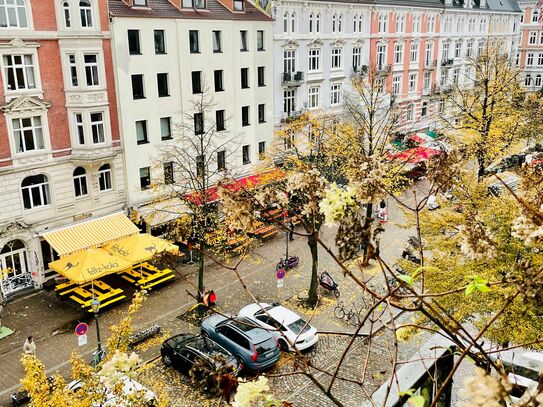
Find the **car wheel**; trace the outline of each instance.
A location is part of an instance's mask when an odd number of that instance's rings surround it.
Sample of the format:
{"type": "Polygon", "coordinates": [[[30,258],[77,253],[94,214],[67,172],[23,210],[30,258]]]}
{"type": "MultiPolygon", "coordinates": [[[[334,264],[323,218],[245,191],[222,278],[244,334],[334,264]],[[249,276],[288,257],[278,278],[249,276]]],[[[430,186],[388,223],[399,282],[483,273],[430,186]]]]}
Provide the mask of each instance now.
{"type": "Polygon", "coordinates": [[[209,335],[207,331],[202,330],[201,333],[202,336],[205,337],[209,338],[209,335]]]}
{"type": "Polygon", "coordinates": [[[283,352],[287,352],[289,351],[289,347],[285,340],[281,339],[279,340],[278,341],[280,350],[283,352]]]}
{"type": "Polygon", "coordinates": [[[164,354],[162,357],[163,361],[166,366],[170,366],[172,365],[172,361],[171,357],[168,354],[164,354]]]}

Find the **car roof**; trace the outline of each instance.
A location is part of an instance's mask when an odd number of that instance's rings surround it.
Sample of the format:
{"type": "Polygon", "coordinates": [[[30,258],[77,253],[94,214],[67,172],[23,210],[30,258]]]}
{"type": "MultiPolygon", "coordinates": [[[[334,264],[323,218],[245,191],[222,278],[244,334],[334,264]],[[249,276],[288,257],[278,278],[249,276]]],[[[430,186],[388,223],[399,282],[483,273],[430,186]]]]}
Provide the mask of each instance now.
{"type": "Polygon", "coordinates": [[[246,308],[250,307],[255,310],[253,315],[265,314],[262,308],[272,317],[283,324],[287,325],[292,323],[296,321],[301,318],[298,314],[279,304],[272,304],[272,305],[265,303],[255,303],[247,306],[246,308]]]}
{"type": "Polygon", "coordinates": [[[235,317],[237,318],[230,319],[221,324],[229,325],[242,333],[256,343],[259,343],[273,337],[270,333],[263,329],[257,326],[256,323],[247,318],[243,317],[235,317]]]}

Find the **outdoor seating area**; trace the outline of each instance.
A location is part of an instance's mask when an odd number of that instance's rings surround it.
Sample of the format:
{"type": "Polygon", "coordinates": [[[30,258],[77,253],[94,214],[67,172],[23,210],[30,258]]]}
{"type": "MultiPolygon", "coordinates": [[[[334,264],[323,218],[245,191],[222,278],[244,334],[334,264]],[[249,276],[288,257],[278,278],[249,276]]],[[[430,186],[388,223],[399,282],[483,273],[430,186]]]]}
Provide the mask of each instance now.
{"type": "Polygon", "coordinates": [[[60,284],[55,287],[55,290],[60,297],[64,298],[68,298],[73,301],[86,311],[88,312],[92,312],[91,301],[95,299],[99,300],[102,308],[126,299],[126,296],[121,288],[114,288],[102,281],[97,279],[80,285],[70,281],[60,284]]]}
{"type": "Polygon", "coordinates": [[[121,278],[140,289],[149,290],[158,285],[175,279],[175,275],[171,269],[165,269],[161,270],[146,262],[145,262],[118,273],[121,278]]]}
{"type": "Polygon", "coordinates": [[[256,228],[250,233],[262,239],[265,239],[269,237],[274,236],[277,232],[277,228],[273,225],[267,225],[262,222],[258,222],[256,225],[256,228]]]}

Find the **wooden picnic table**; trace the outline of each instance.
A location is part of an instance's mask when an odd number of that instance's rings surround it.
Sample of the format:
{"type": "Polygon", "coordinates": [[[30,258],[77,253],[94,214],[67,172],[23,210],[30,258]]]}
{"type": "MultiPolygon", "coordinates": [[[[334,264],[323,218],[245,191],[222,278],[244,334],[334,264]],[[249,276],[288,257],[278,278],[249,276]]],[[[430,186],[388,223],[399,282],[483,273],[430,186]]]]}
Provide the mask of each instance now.
{"type": "Polygon", "coordinates": [[[143,262],[133,268],[120,273],[122,278],[139,287],[145,289],[149,289],[157,285],[175,278],[174,273],[169,269],[165,269],[161,270],[149,263],[143,262]]]}
{"type": "Polygon", "coordinates": [[[259,222],[255,225],[257,226],[251,233],[258,236],[262,238],[266,238],[273,235],[277,233],[277,228],[273,225],[266,225],[261,222],[259,222]]]}

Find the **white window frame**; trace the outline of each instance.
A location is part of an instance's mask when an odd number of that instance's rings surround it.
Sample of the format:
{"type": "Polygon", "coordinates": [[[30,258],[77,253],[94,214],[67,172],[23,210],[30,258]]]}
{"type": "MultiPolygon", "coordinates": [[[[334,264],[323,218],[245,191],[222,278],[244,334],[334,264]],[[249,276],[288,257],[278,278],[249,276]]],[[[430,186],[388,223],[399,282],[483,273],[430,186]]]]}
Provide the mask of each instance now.
{"type": "Polygon", "coordinates": [[[73,27],[72,14],[71,6],[69,1],[67,0],[63,0],[60,5],[61,9],[61,14],[62,26],[67,29],[71,29],[73,27]]]}
{"type": "Polygon", "coordinates": [[[83,53],[83,69],[85,73],[84,78],[85,76],[85,88],[96,88],[101,86],[100,65],[100,56],[96,53],[83,53]],[[86,62],[84,58],[88,56],[90,57],[92,56],[96,57],[96,62],[86,62]],[[95,80],[98,83],[89,85],[88,81],[89,79],[89,72],[91,73],[91,79],[95,80]]]}
{"type": "Polygon", "coordinates": [[[412,18],[412,32],[415,34],[419,34],[421,31],[421,15],[417,14],[414,14],[412,18]]]}
{"type": "Polygon", "coordinates": [[[395,74],[392,79],[392,87],[391,91],[393,95],[400,95],[401,91],[401,84],[402,74],[395,74]]]}
{"type": "Polygon", "coordinates": [[[541,74],[537,74],[534,81],[534,86],[540,88],[542,84],[542,78],[541,74]]]}
{"type": "MultiPolygon", "coordinates": [[[[538,66],[543,66],[543,53],[539,53],[538,56],[538,66]]],[[[519,55],[518,52],[517,55],[519,55]]]]}
{"type": "Polygon", "coordinates": [[[283,113],[288,114],[289,114],[296,111],[296,89],[284,89],[283,92],[283,113]],[[286,109],[287,105],[293,109],[290,110],[286,109]]]}
{"type": "Polygon", "coordinates": [[[419,43],[417,42],[412,42],[410,45],[410,63],[414,64],[419,62],[419,43]]]}
{"type": "Polygon", "coordinates": [[[83,168],[84,172],[83,174],[77,175],[73,175],[74,193],[75,198],[78,199],[84,198],[88,196],[89,194],[88,184],[87,179],[87,171],[84,167],[80,166],[74,169],[74,174],[76,169],[79,168],[83,168]],[[79,190],[81,191],[85,190],[85,193],[80,193],[78,196],[77,191],[76,184],[80,185],[79,186],[79,190]],[[83,187],[84,184],[84,189],[83,187]]]}
{"type": "Polygon", "coordinates": [[[294,49],[286,49],[284,50],[283,51],[283,73],[292,73],[296,72],[296,50],[294,49]]]}
{"type": "Polygon", "coordinates": [[[332,83],[330,86],[330,105],[332,106],[336,106],[340,104],[341,102],[341,96],[342,84],[340,83],[332,83]]]}
{"type": "Polygon", "coordinates": [[[433,53],[434,49],[434,45],[433,41],[430,41],[426,43],[425,50],[425,66],[432,66],[434,58],[433,53]]]}
{"type": "Polygon", "coordinates": [[[113,167],[111,163],[107,163],[102,165],[109,165],[109,168],[104,169],[100,169],[102,166],[98,169],[97,173],[98,177],[98,188],[100,193],[105,193],[113,190],[114,189],[113,180],[113,167]],[[103,177],[106,188],[102,189],[100,181],[103,177]],[[107,188],[107,187],[109,183],[109,188],[107,188]]]}
{"type": "Polygon", "coordinates": [[[332,48],[331,55],[331,68],[334,69],[341,69],[342,67],[342,48],[338,47],[334,47],[336,48],[332,48]]]}
{"type": "Polygon", "coordinates": [[[404,44],[402,43],[395,43],[394,48],[394,64],[403,64],[403,54],[404,44]]]}
{"type": "Polygon", "coordinates": [[[15,153],[18,155],[23,155],[40,153],[46,150],[44,135],[43,120],[42,115],[38,114],[36,115],[15,117],[10,119],[12,128],[12,135],[15,153]],[[33,144],[36,146],[41,144],[41,148],[27,149],[25,139],[23,132],[30,130],[32,131],[33,144]],[[18,151],[18,146],[16,133],[19,133],[21,142],[25,147],[22,151],[18,151]],[[31,125],[24,128],[22,121],[25,119],[30,119],[31,125]],[[39,119],[39,125],[36,126],[35,119],[39,119]],[[19,126],[17,129],[14,122],[18,122],[19,126]],[[38,133],[41,140],[38,140],[38,133]],[[35,131],[39,129],[39,132],[35,131]]]}
{"type": "Polygon", "coordinates": [[[396,17],[396,32],[399,33],[404,33],[405,31],[405,15],[403,14],[397,14],[396,17]]]}
{"type": "Polygon", "coordinates": [[[450,45],[450,43],[449,42],[445,42],[443,43],[442,52],[442,60],[446,60],[449,59],[450,45]]]}
{"type": "Polygon", "coordinates": [[[81,29],[86,30],[91,29],[91,30],[95,29],[94,25],[96,20],[94,14],[93,0],[76,0],[78,9],[78,17],[79,17],[78,21],[81,29]],[[81,1],[85,1],[89,3],[89,6],[81,6],[81,1]],[[85,21],[85,24],[82,22],[85,21]]]}
{"type": "Polygon", "coordinates": [[[529,34],[528,41],[528,45],[535,45],[537,42],[537,32],[535,31],[530,31],[529,34]]]}
{"type": "Polygon", "coordinates": [[[410,122],[414,120],[414,105],[411,101],[407,106],[406,111],[406,121],[410,122]]]}
{"type": "Polygon", "coordinates": [[[110,121],[109,110],[105,107],[99,107],[101,108],[73,109],[68,110],[71,137],[73,146],[80,149],[92,149],[96,146],[111,145],[110,126],[110,121]],[[102,116],[102,120],[95,123],[98,124],[102,123],[103,135],[103,141],[94,144],[93,130],[93,124],[91,121],[91,114],[100,113],[102,116]],[[85,143],[83,144],[80,143],[79,130],[82,126],[83,130],[83,136],[85,143]],[[81,115],[82,121],[78,123],[76,115],[81,115]]]}
{"type": "Polygon", "coordinates": [[[357,47],[353,47],[353,55],[352,62],[353,68],[360,68],[362,65],[362,47],[360,46],[355,46],[357,47]]]}
{"type": "Polygon", "coordinates": [[[320,48],[310,48],[308,51],[308,71],[311,72],[318,72],[321,70],[320,61],[320,48]]]}
{"type": "Polygon", "coordinates": [[[308,108],[311,109],[316,109],[320,107],[320,92],[321,86],[319,85],[308,86],[308,108]]]}
{"type": "Polygon", "coordinates": [[[423,76],[423,89],[425,90],[429,90],[431,87],[431,77],[432,73],[429,71],[424,71],[423,76]]]}
{"type": "Polygon", "coordinates": [[[383,43],[379,44],[377,44],[376,51],[376,63],[377,69],[382,69],[387,63],[387,45],[383,43]]]}
{"type": "Polygon", "coordinates": [[[31,28],[31,11],[29,7],[29,2],[26,0],[23,1],[23,5],[18,5],[17,0],[4,0],[4,5],[0,7],[0,13],[2,13],[6,16],[6,20],[7,26],[1,28],[12,29],[27,29],[31,28]],[[15,14],[16,21],[16,25],[9,25],[9,15],[8,10],[14,10],[15,14]],[[26,25],[21,27],[20,14],[21,9],[25,13],[26,25]],[[13,4],[7,4],[8,1],[9,1],[13,4]]]}
{"type": "Polygon", "coordinates": [[[33,209],[48,207],[52,205],[52,198],[49,177],[45,174],[41,173],[35,175],[43,175],[47,181],[41,183],[23,187],[22,184],[27,177],[23,178],[20,184],[20,188],[22,207],[24,211],[35,210],[33,209]],[[41,202],[49,201],[45,204],[37,205],[34,204],[32,190],[37,188],[38,189],[41,202]],[[25,208],[24,203],[24,190],[28,190],[29,195],[30,199],[30,208],[25,208]]]}
{"type": "Polygon", "coordinates": [[[408,90],[411,94],[412,93],[417,91],[417,88],[418,76],[416,72],[409,74],[409,80],[408,84],[409,86],[408,90]]]}
{"type": "Polygon", "coordinates": [[[5,94],[21,94],[30,93],[32,94],[41,92],[41,80],[39,74],[39,70],[37,52],[28,50],[23,52],[17,51],[11,52],[7,50],[1,54],[1,60],[3,67],[2,71],[5,94]],[[16,77],[15,70],[23,69],[25,87],[14,89],[8,89],[8,72],[10,69],[14,70],[14,77],[16,77]],[[29,88],[28,69],[32,69],[33,82],[33,86],[29,88]],[[11,65],[8,66],[4,60],[8,57],[12,57],[11,65]],[[21,57],[21,63],[15,63],[14,57],[21,57]],[[25,60],[28,55],[31,59],[31,63],[27,65],[25,60]]]}
{"type": "Polygon", "coordinates": [[[383,34],[387,33],[388,19],[388,13],[386,12],[380,12],[378,18],[378,32],[379,34],[383,34]]]}
{"type": "Polygon", "coordinates": [[[534,54],[533,52],[529,52],[528,54],[527,52],[527,60],[526,64],[529,66],[533,66],[534,64],[534,54]]]}
{"type": "MultiPolygon", "coordinates": [[[[105,144],[107,139],[106,135],[104,111],[91,111],[90,113],[89,111],[90,131],[93,146],[94,145],[98,145],[105,144]],[[95,141],[94,132],[92,127],[97,126],[97,128],[101,128],[101,140],[95,141]],[[96,121],[92,122],[92,114],[101,114],[101,120],[96,121]]],[[[100,134],[97,136],[100,137],[100,134]]]]}

